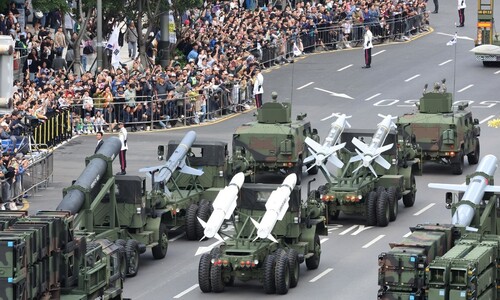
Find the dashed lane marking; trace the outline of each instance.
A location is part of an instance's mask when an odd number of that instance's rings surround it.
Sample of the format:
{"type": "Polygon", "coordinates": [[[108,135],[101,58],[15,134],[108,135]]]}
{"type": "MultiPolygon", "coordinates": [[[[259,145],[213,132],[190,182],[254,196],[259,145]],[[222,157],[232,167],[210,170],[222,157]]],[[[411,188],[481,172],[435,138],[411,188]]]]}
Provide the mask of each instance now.
{"type": "Polygon", "coordinates": [[[448,63],[453,61],[454,60],[451,59],[447,60],[439,64],[439,66],[442,66],[448,63]]]}
{"type": "Polygon", "coordinates": [[[309,281],[311,283],[313,283],[320,279],[322,277],[329,273],[334,269],[332,268],[327,268],[327,269],[309,281]]]}
{"type": "Polygon", "coordinates": [[[322,244],[328,240],[330,239],[328,238],[324,238],[320,240],[320,244],[322,244]]]}
{"type": "Polygon", "coordinates": [[[490,115],[490,116],[480,121],[479,124],[482,124],[486,122],[495,117],[495,115],[490,115]]]}
{"type": "Polygon", "coordinates": [[[344,70],[353,66],[353,64],[349,64],[351,65],[348,65],[337,70],[339,72],[344,70]]]}
{"type": "Polygon", "coordinates": [[[376,56],[386,51],[387,50],[382,50],[373,54],[372,55],[372,56],[376,56]]]}
{"type": "Polygon", "coordinates": [[[374,98],[379,96],[380,95],[382,94],[380,93],[376,93],[378,94],[375,94],[365,99],[365,101],[368,101],[373,99],[374,98]]]}
{"type": "Polygon", "coordinates": [[[411,235],[413,233],[411,231],[409,232],[402,236],[405,238],[411,235]]]}
{"type": "Polygon", "coordinates": [[[192,286],[180,293],[174,296],[173,298],[176,299],[180,298],[190,292],[200,286],[197,284],[196,284],[192,286]]]}
{"type": "Polygon", "coordinates": [[[416,74],[418,75],[415,75],[405,80],[405,82],[408,82],[414,79],[419,77],[420,75],[421,74],[416,74]]]}
{"type": "Polygon", "coordinates": [[[458,92],[462,92],[474,86],[475,85],[471,84],[457,91],[458,92]]]}
{"type": "Polygon", "coordinates": [[[314,83],[315,82],[310,82],[302,86],[297,88],[297,90],[300,90],[314,83]]]}
{"type": "Polygon", "coordinates": [[[365,249],[369,247],[384,237],[386,236],[384,235],[379,235],[378,237],[374,238],[374,239],[363,246],[361,247],[365,249]]]}
{"type": "Polygon", "coordinates": [[[414,216],[417,216],[421,214],[436,204],[434,203],[430,203],[430,204],[423,208],[421,210],[414,214],[414,216]]]}

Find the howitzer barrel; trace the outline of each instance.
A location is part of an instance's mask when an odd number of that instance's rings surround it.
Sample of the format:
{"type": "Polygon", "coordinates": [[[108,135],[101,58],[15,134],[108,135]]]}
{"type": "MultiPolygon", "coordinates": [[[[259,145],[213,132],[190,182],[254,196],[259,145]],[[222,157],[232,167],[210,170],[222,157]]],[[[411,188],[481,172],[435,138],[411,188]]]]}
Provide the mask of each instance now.
{"type": "MultiPolygon", "coordinates": [[[[107,161],[101,157],[96,156],[91,158],[89,163],[75,182],[73,186],[78,186],[86,190],[94,187],[103,177],[107,169],[107,161]]],[[[85,200],[85,194],[81,190],[75,189],[71,189],[66,194],[56,209],[58,210],[69,211],[73,214],[75,214],[79,212],[85,200]]],[[[116,137],[112,137],[105,140],[97,153],[102,155],[112,160],[117,156],[121,148],[121,141],[116,137]]]]}
{"type": "MultiPolygon", "coordinates": [[[[476,174],[470,181],[469,185],[465,191],[461,201],[469,201],[477,205],[480,203],[483,198],[488,183],[488,179],[484,177],[481,173],[493,176],[497,168],[497,158],[492,155],[487,155],[482,158],[476,170],[476,174]]],[[[452,218],[452,224],[467,226],[469,226],[474,216],[474,209],[469,205],[463,204],[458,206],[456,211],[452,218]]]]}

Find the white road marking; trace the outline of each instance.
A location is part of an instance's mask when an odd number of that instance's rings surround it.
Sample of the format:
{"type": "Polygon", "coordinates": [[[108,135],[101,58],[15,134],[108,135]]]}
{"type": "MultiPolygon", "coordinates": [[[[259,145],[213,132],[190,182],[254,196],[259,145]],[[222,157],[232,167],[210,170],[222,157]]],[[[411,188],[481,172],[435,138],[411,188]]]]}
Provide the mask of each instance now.
{"type": "Polygon", "coordinates": [[[413,233],[411,231],[407,233],[402,237],[406,237],[405,238],[411,235],[413,233]]]}
{"type": "Polygon", "coordinates": [[[362,248],[366,248],[370,247],[370,246],[378,241],[384,237],[386,236],[384,235],[379,235],[379,236],[375,238],[371,241],[363,246],[362,247],[362,248]]]}
{"type": "Polygon", "coordinates": [[[372,56],[375,56],[380,54],[386,51],[387,50],[382,50],[376,53],[372,54],[372,56]]]}
{"type": "Polygon", "coordinates": [[[365,99],[365,101],[368,101],[380,95],[381,95],[381,93],[377,93],[377,94],[371,96],[365,99]]]}
{"type": "Polygon", "coordinates": [[[497,71],[493,74],[499,74],[500,73],[500,69],[499,71],[497,71]]]}
{"type": "Polygon", "coordinates": [[[328,225],[328,229],[329,233],[331,231],[337,230],[344,227],[342,226],[344,225],[338,224],[330,224],[328,225]]]}
{"type": "Polygon", "coordinates": [[[365,225],[359,225],[359,228],[353,233],[350,235],[356,235],[362,232],[363,231],[364,231],[373,227],[374,226],[366,226],[365,228],[365,225]]]}
{"type": "Polygon", "coordinates": [[[310,82],[306,84],[296,89],[299,90],[300,90],[314,83],[315,82],[310,82]]]}
{"type": "Polygon", "coordinates": [[[443,62],[438,65],[441,66],[453,61],[454,60],[450,59],[448,60],[443,62]]]}
{"type": "Polygon", "coordinates": [[[337,70],[339,72],[344,70],[353,66],[353,64],[349,64],[351,65],[348,65],[337,70]]]}
{"type": "MultiPolygon", "coordinates": [[[[461,39],[473,41],[475,39],[465,36],[457,36],[457,39],[461,39]]],[[[456,34],[451,34],[440,32],[435,33],[437,34],[447,36],[453,37],[456,34]]]]}
{"type": "Polygon", "coordinates": [[[180,238],[185,236],[186,233],[184,233],[186,232],[182,233],[170,239],[169,238],[169,242],[173,242],[180,238]]]}
{"type": "Polygon", "coordinates": [[[320,240],[320,244],[322,244],[328,240],[330,239],[328,238],[324,238],[320,240]]]}
{"type": "Polygon", "coordinates": [[[340,233],[339,235],[344,235],[355,229],[358,225],[354,225],[345,230],[340,233]]]}
{"type": "Polygon", "coordinates": [[[474,86],[475,85],[471,84],[457,91],[458,92],[462,92],[474,86]]]}
{"type": "Polygon", "coordinates": [[[320,279],[320,278],[324,276],[333,270],[333,268],[327,268],[327,269],[309,281],[311,283],[313,283],[320,279]]]}
{"type": "Polygon", "coordinates": [[[490,115],[490,116],[480,121],[479,124],[482,124],[495,117],[495,115],[490,115]]]}
{"type": "Polygon", "coordinates": [[[436,204],[434,203],[430,203],[430,204],[423,208],[421,210],[414,214],[414,216],[417,216],[421,214],[436,204]]]}
{"type": "Polygon", "coordinates": [[[180,293],[174,296],[173,298],[176,299],[180,298],[186,294],[190,292],[200,286],[198,285],[200,284],[196,284],[194,285],[180,293]]]}
{"type": "Polygon", "coordinates": [[[342,93],[338,93],[319,88],[313,88],[315,89],[326,93],[330,93],[333,96],[340,97],[348,99],[355,99],[347,95],[342,93]]]}
{"type": "Polygon", "coordinates": [[[420,74],[416,74],[418,75],[415,75],[405,80],[405,82],[408,82],[420,76],[420,74]]]}

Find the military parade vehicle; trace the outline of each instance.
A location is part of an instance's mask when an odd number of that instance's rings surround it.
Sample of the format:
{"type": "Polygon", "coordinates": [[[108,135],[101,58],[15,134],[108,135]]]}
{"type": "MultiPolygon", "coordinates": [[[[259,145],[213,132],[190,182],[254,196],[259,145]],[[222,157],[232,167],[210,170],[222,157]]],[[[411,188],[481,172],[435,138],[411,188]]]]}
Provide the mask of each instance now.
{"type": "Polygon", "coordinates": [[[494,20],[494,0],[479,0],[477,3],[477,10],[478,14],[477,23],[477,35],[475,41],[475,47],[469,51],[474,53],[477,60],[482,61],[484,66],[496,66],[500,65],[500,41],[498,33],[496,32],[494,20]]]}
{"type": "Polygon", "coordinates": [[[287,176],[282,184],[244,183],[244,174],[240,172],[234,176],[229,185],[220,192],[213,204],[214,210],[207,222],[202,222],[206,238],[215,237],[221,241],[221,245],[204,254],[200,258],[198,272],[199,287],[204,293],[213,292],[223,292],[227,286],[231,286],[235,279],[245,282],[258,279],[262,284],[265,292],[269,294],[286,294],[290,288],[297,286],[299,280],[300,264],[305,261],[307,269],[315,269],[319,267],[321,252],[320,235],[328,235],[323,211],[324,205],[314,199],[301,200],[301,188],[296,184],[297,176],[293,173],[287,176]],[[225,219],[231,219],[235,232],[231,235],[226,232],[219,231],[225,219]]]}
{"type": "Polygon", "coordinates": [[[467,176],[465,184],[442,184],[430,183],[428,187],[454,191],[459,193],[446,192],[446,207],[451,208],[452,218],[451,223],[432,223],[420,224],[411,228],[411,234],[398,243],[391,243],[389,251],[381,253],[378,257],[378,285],[380,286],[377,297],[382,300],[412,299],[417,300],[449,300],[500,299],[500,289],[498,288],[500,280],[499,264],[500,254],[500,223],[497,219],[500,211],[499,202],[500,186],[495,186],[493,176],[497,168],[497,158],[491,154],[482,158],[475,172],[467,176]]]}
{"type": "Polygon", "coordinates": [[[318,187],[314,194],[317,200],[325,202],[328,221],[338,219],[340,212],[365,216],[368,225],[386,226],[397,218],[399,206],[398,201],[402,199],[404,206],[409,207],[414,206],[416,191],[415,175],[420,168],[421,161],[418,155],[418,149],[411,136],[405,133],[401,128],[397,128],[393,121],[394,117],[380,115],[383,119],[376,130],[344,129],[347,124],[345,115],[339,115],[338,119],[332,124],[332,128],[326,140],[331,140],[322,146],[309,140],[307,142],[312,149],[313,157],[327,180],[327,183],[318,187]],[[327,161],[338,167],[336,174],[328,171],[325,165],[327,161]]]}
{"type": "MultiPolygon", "coordinates": [[[[257,111],[257,120],[244,124],[237,128],[233,135],[232,148],[232,173],[235,174],[241,171],[245,173],[247,182],[256,182],[260,180],[256,176],[268,174],[284,176],[293,173],[298,174],[298,183],[300,184],[304,164],[303,160],[309,155],[305,142],[306,137],[319,141],[317,130],[312,128],[310,122],[305,121],[306,114],[300,114],[294,122],[291,115],[292,105],[288,102],[277,102],[277,94],[273,92],[272,101],[264,103],[257,111]]],[[[316,174],[318,170],[316,166],[307,169],[309,174],[316,174]]]]}
{"type": "Polygon", "coordinates": [[[468,163],[471,165],[477,164],[480,156],[480,141],[479,143],[480,129],[478,119],[473,119],[471,111],[466,110],[468,102],[459,102],[455,111],[453,105],[452,93],[446,92],[445,81],[444,79],[441,84],[435,83],[433,91],[427,92],[427,84],[424,90],[424,93],[417,104],[418,112],[408,113],[398,118],[397,124],[405,127],[408,133],[414,135],[417,143],[422,151],[422,156],[424,161],[432,161],[450,166],[453,174],[461,175],[464,167],[464,157],[467,156],[468,163]]]}

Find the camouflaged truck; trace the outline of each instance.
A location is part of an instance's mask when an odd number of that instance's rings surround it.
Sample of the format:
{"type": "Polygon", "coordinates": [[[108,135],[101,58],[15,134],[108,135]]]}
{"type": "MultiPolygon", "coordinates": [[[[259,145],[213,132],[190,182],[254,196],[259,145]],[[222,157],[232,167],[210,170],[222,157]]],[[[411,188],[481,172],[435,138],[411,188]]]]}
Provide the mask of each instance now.
{"type": "Polygon", "coordinates": [[[198,276],[199,288],[205,293],[212,292],[219,293],[232,286],[235,279],[244,282],[255,280],[260,281],[266,294],[286,294],[291,289],[298,285],[300,270],[300,264],[304,262],[308,270],[313,270],[319,267],[321,255],[321,248],[320,235],[328,235],[324,214],[324,204],[311,197],[305,201],[301,199],[301,186],[296,185],[291,191],[288,202],[289,206],[282,218],[277,221],[271,231],[272,238],[258,238],[259,229],[253,224],[252,219],[264,226],[263,224],[269,201],[273,201],[271,195],[280,184],[245,183],[240,190],[236,205],[236,209],[231,219],[235,232],[218,231],[224,239],[222,244],[212,249],[210,253],[202,254],[199,261],[198,276]]]}
{"type": "Polygon", "coordinates": [[[464,164],[464,157],[467,156],[468,164],[473,165],[478,163],[480,156],[480,141],[479,143],[480,130],[478,119],[473,119],[471,112],[466,110],[468,103],[458,103],[455,111],[453,105],[452,93],[446,92],[445,81],[444,79],[441,84],[436,83],[432,92],[425,92],[417,104],[418,112],[405,114],[397,119],[397,123],[405,127],[409,134],[413,134],[422,151],[422,156],[424,161],[432,161],[450,166],[453,174],[462,175],[464,164]]]}
{"type": "MultiPolygon", "coordinates": [[[[292,104],[287,102],[277,102],[277,94],[273,92],[273,101],[264,103],[257,111],[257,120],[239,126],[233,136],[231,166],[233,174],[244,171],[247,182],[257,182],[256,176],[269,174],[281,176],[296,172],[300,184],[303,168],[303,160],[310,155],[305,139],[309,137],[319,142],[319,137],[316,129],[312,129],[310,122],[304,120],[307,114],[299,114],[294,122],[291,117],[292,104]]],[[[317,174],[319,168],[315,166],[307,170],[309,174],[317,174]]]]}

